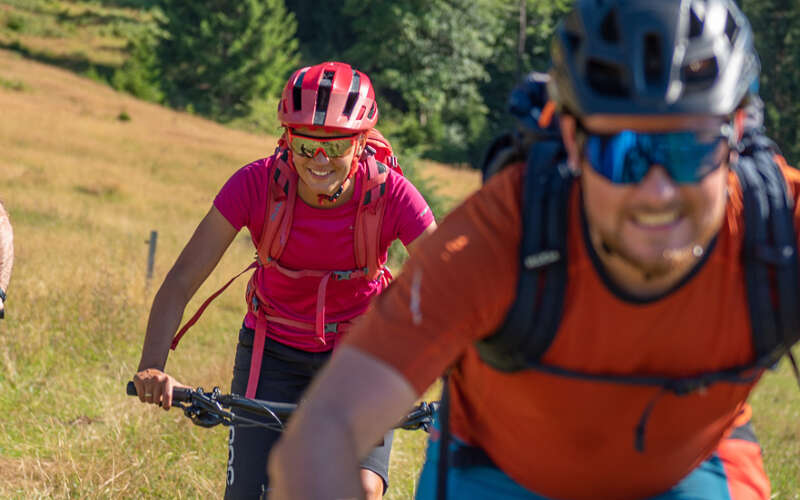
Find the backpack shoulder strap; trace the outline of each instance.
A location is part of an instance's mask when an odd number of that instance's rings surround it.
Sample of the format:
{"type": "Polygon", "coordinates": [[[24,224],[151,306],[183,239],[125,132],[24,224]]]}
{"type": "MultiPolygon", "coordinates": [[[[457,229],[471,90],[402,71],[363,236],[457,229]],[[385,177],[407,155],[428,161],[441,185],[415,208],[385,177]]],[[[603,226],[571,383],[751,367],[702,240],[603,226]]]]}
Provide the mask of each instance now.
{"type": "Polygon", "coordinates": [[[778,148],[765,136],[759,133],[744,138],[738,161],[733,166],[742,188],[745,229],[743,251],[744,268],[754,348],[758,366],[770,367],[785,354],[791,354],[790,347],[800,339],[800,319],[797,314],[800,303],[800,277],[797,247],[797,235],[794,223],[794,201],[790,194],[776,157],[778,148]]]}
{"type": "Polygon", "coordinates": [[[265,215],[261,235],[257,245],[257,255],[262,265],[266,265],[273,260],[277,260],[281,255],[286,244],[291,227],[297,193],[297,174],[288,164],[288,150],[282,149],[277,152],[277,156],[274,160],[268,172],[267,198],[265,215]]]}
{"type": "Polygon", "coordinates": [[[476,347],[481,358],[496,369],[507,372],[520,370],[539,360],[554,338],[561,319],[567,279],[567,224],[569,195],[574,175],[566,165],[563,144],[559,141],[545,141],[532,144],[528,157],[521,203],[522,217],[522,233],[519,262],[519,277],[516,297],[502,326],[493,335],[477,342],[476,347]]]}
{"type": "Polygon", "coordinates": [[[380,231],[386,204],[385,200],[386,182],[389,170],[388,166],[376,160],[373,155],[366,155],[364,159],[366,168],[360,169],[358,175],[361,175],[361,190],[354,229],[354,247],[357,269],[366,269],[367,278],[373,280],[382,274],[379,259],[380,231]]]}
{"type": "Polygon", "coordinates": [[[377,129],[373,128],[368,131],[366,144],[365,153],[373,155],[378,162],[382,163],[403,176],[403,172],[389,142],[377,129]]]}
{"type": "Polygon", "coordinates": [[[518,134],[514,132],[507,132],[495,138],[490,145],[481,164],[482,182],[485,183],[491,177],[508,166],[515,163],[525,161],[526,158],[525,153],[518,138],[518,134]]]}

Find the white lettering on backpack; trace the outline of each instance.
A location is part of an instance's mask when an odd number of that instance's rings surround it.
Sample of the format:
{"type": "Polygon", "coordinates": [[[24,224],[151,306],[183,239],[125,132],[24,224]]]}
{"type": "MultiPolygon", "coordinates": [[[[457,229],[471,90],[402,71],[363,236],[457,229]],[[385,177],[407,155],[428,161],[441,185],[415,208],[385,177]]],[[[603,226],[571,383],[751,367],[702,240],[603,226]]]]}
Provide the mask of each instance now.
{"type": "Polygon", "coordinates": [[[526,269],[530,270],[545,266],[556,262],[561,259],[560,251],[555,250],[548,250],[525,257],[523,262],[526,269]]]}

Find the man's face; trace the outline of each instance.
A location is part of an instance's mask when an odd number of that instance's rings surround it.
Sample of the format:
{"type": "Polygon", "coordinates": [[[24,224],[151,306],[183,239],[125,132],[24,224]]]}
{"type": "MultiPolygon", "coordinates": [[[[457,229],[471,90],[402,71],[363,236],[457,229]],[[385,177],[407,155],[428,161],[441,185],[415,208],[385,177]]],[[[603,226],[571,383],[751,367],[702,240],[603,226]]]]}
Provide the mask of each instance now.
{"type": "Polygon", "coordinates": [[[700,256],[720,227],[725,211],[729,148],[724,141],[717,141],[712,154],[719,167],[710,171],[697,181],[677,183],[664,166],[648,162],[639,182],[617,183],[601,174],[602,168],[594,168],[587,158],[580,135],[591,134],[609,135],[625,130],[650,133],[686,131],[719,131],[723,123],[722,119],[707,117],[658,117],[593,116],[584,121],[576,143],[576,123],[570,116],[562,119],[562,128],[571,163],[580,169],[583,200],[593,244],[607,255],[618,257],[648,278],[665,276],[700,256]]]}

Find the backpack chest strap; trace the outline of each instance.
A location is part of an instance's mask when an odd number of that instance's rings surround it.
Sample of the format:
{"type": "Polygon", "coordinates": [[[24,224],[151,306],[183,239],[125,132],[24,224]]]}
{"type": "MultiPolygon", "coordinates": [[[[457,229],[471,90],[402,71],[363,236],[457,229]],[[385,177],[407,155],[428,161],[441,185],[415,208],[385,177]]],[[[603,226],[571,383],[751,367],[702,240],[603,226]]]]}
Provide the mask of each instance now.
{"type": "Polygon", "coordinates": [[[277,261],[272,261],[269,266],[275,269],[283,275],[292,279],[313,278],[320,278],[317,290],[315,318],[313,323],[281,317],[269,305],[269,301],[260,296],[256,285],[251,285],[248,300],[248,307],[251,312],[257,315],[264,314],[266,318],[274,322],[314,332],[320,344],[327,344],[325,333],[341,333],[337,323],[325,323],[326,310],[325,303],[328,283],[332,279],[336,281],[364,278],[366,274],[366,269],[360,269],[340,271],[334,270],[330,271],[312,270],[293,270],[280,265],[277,261]]]}
{"type": "Polygon", "coordinates": [[[325,301],[328,284],[331,278],[335,280],[354,279],[364,277],[364,270],[334,271],[300,270],[291,270],[280,265],[276,261],[272,261],[270,265],[286,276],[295,279],[310,277],[320,278],[317,293],[315,321],[313,323],[287,318],[277,313],[265,299],[259,297],[258,288],[251,282],[248,292],[248,308],[256,317],[256,325],[250,369],[245,397],[251,398],[255,397],[259,379],[268,322],[272,322],[314,332],[318,341],[323,345],[327,344],[326,334],[333,334],[333,348],[335,348],[338,340],[349,327],[351,322],[341,322],[325,323],[325,301]]]}

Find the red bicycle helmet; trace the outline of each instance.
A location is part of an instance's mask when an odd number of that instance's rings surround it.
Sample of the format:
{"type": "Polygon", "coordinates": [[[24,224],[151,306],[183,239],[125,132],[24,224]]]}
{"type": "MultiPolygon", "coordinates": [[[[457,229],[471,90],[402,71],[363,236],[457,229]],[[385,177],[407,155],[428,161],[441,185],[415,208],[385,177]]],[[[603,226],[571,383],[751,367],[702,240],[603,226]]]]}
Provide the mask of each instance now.
{"type": "Polygon", "coordinates": [[[378,111],[373,87],[369,78],[363,73],[352,68],[349,64],[338,62],[326,62],[316,65],[302,68],[294,72],[284,87],[278,109],[278,118],[284,126],[295,127],[322,127],[346,131],[365,131],[374,127],[378,118],[378,111]]]}

